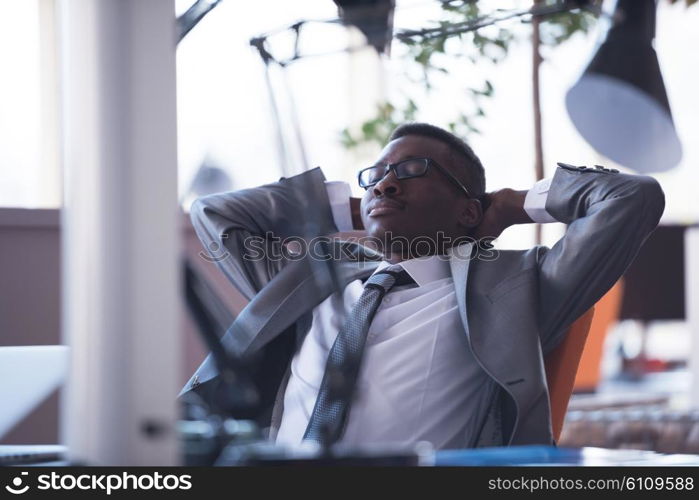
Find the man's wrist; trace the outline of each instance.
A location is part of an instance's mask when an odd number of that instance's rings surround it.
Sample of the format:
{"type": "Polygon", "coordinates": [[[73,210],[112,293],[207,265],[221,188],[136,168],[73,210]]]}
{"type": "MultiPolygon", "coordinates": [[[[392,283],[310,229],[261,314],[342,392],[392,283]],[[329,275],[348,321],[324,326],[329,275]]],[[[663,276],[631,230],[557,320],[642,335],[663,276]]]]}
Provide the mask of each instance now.
{"type": "Polygon", "coordinates": [[[547,178],[537,182],[527,193],[524,205],[524,208],[532,221],[539,223],[546,223],[557,222],[555,218],[550,215],[546,209],[546,201],[547,203],[549,189],[553,178],[547,178]]]}
{"type": "Polygon", "coordinates": [[[525,199],[528,192],[527,190],[502,189],[495,201],[495,206],[499,213],[503,230],[513,225],[520,224],[532,223],[533,221],[526,212],[524,208],[525,199]]]}
{"type": "Polygon", "coordinates": [[[325,181],[325,185],[335,225],[339,231],[348,231],[353,229],[353,218],[348,201],[351,195],[350,187],[346,182],[340,181],[325,181]]]}

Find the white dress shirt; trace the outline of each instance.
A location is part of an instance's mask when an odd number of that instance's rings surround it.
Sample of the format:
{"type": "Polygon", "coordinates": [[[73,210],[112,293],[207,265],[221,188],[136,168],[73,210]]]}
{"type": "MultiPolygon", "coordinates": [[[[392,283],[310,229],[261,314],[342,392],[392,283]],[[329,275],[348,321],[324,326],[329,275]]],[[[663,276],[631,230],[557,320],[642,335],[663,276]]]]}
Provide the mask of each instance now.
{"type": "MultiPolygon", "coordinates": [[[[469,347],[458,310],[454,285],[447,256],[430,256],[405,261],[400,263],[417,284],[394,288],[383,299],[370,326],[357,383],[357,398],[353,401],[341,443],[351,446],[383,444],[408,445],[427,440],[437,449],[462,448],[468,445],[477,433],[488,409],[488,401],[494,383],[476,362],[469,347]]],[[[348,284],[342,292],[331,295],[314,309],[312,325],[299,350],[292,359],[290,376],[284,397],[284,409],[276,442],[287,445],[300,445],[315,403],[324,372],[328,353],[347,316],[363,291],[363,281],[357,280],[348,284]]],[[[339,231],[351,230],[348,200],[349,186],[328,182],[328,192],[335,221],[339,231]]],[[[550,218],[544,207],[549,186],[538,183],[527,195],[524,208],[534,221],[548,222],[550,218]]],[[[377,271],[390,264],[382,262],[377,271]]]]}

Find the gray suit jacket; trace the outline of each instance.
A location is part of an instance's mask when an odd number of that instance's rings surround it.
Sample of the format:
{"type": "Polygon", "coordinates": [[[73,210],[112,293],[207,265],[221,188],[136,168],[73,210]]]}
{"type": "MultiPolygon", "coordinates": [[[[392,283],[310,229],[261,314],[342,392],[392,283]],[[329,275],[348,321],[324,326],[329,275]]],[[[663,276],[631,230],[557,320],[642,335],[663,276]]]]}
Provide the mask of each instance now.
{"type": "MultiPolygon", "coordinates": [[[[657,225],[664,208],[664,193],[652,177],[627,175],[605,170],[559,166],[551,184],[545,208],[552,216],[568,225],[566,234],[551,248],[539,246],[524,251],[500,250],[496,259],[473,259],[468,267],[462,258],[450,261],[464,331],[475,358],[493,381],[488,415],[478,436],[472,436],[472,446],[547,444],[553,443],[548,392],[543,357],[561,341],[569,326],[610,288],[630,264],[644,241],[657,225]]],[[[274,435],[279,426],[290,361],[311,326],[311,311],[337,288],[372,273],[381,257],[358,244],[347,247],[352,257],[343,256],[336,264],[337,275],[333,283],[326,264],[309,257],[249,260],[243,257],[246,238],[273,234],[280,238],[326,235],[336,232],[321,170],[316,169],[254,189],[211,195],[195,201],[191,211],[193,224],[205,248],[216,242],[227,251],[218,263],[225,274],[249,301],[222,339],[229,350],[251,361],[252,376],[257,382],[262,399],[261,412],[253,416],[274,435]]],[[[213,405],[219,380],[213,361],[209,355],[181,392],[193,390],[213,405]]],[[[279,250],[279,242],[265,237],[266,251],[279,250]]]]}

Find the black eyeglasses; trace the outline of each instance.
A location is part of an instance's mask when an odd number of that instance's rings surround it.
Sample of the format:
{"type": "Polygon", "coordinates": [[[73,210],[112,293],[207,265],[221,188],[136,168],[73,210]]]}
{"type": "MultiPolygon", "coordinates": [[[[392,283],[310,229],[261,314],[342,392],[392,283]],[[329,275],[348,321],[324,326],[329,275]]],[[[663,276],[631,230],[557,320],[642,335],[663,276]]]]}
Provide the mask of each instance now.
{"type": "Polygon", "coordinates": [[[358,180],[360,187],[367,189],[375,185],[393,170],[397,179],[401,180],[424,176],[428,172],[430,165],[433,165],[445,175],[462,190],[463,190],[467,197],[472,198],[468,189],[452,174],[446,169],[430,158],[411,158],[393,164],[377,165],[363,169],[358,174],[358,180]]]}

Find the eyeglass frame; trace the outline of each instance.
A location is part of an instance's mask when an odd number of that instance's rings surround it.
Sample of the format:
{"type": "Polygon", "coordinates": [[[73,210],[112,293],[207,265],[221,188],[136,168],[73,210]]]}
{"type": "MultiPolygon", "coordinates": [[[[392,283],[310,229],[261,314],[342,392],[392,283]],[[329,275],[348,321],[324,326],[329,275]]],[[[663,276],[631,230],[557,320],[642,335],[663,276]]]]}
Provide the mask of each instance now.
{"type": "Polygon", "coordinates": [[[363,186],[361,182],[361,177],[362,173],[371,169],[377,168],[383,166],[380,164],[373,165],[359,171],[357,175],[359,186],[367,190],[382,180],[393,170],[397,180],[403,180],[425,176],[429,172],[430,165],[434,165],[440,171],[445,175],[454,183],[466,194],[467,198],[475,198],[465,186],[450,172],[444,167],[431,158],[427,157],[420,157],[418,158],[408,158],[392,164],[384,164],[384,172],[380,179],[370,184],[363,186]],[[426,162],[426,166],[425,170],[422,174],[409,176],[410,177],[399,178],[396,169],[396,167],[402,163],[416,160],[423,160],[426,162]]]}

